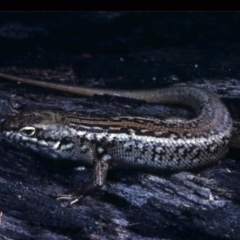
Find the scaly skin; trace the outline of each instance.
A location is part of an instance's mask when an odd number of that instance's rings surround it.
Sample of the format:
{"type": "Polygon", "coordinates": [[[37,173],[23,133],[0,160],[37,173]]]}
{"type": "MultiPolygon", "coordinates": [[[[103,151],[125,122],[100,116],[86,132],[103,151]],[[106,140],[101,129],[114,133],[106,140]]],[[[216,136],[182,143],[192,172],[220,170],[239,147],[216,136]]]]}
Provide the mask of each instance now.
{"type": "MultiPolygon", "coordinates": [[[[74,197],[73,203],[82,198],[90,192],[103,185],[109,167],[120,167],[150,169],[160,171],[174,171],[194,169],[212,164],[225,156],[231,144],[236,147],[238,145],[232,135],[232,119],[227,109],[216,96],[206,91],[189,85],[173,87],[162,89],[130,91],[126,90],[94,89],[78,87],[72,87],[13,77],[0,74],[0,77],[8,80],[24,82],[33,85],[91,97],[95,94],[107,94],[144,100],[150,102],[172,104],[183,104],[192,107],[197,113],[197,118],[189,120],[163,121],[157,119],[138,117],[92,118],[76,115],[67,112],[37,111],[26,111],[4,121],[1,127],[1,133],[12,143],[18,144],[52,158],[77,161],[81,164],[94,165],[94,173],[92,179],[74,197]]],[[[68,195],[60,198],[72,199],[68,195]]]]}

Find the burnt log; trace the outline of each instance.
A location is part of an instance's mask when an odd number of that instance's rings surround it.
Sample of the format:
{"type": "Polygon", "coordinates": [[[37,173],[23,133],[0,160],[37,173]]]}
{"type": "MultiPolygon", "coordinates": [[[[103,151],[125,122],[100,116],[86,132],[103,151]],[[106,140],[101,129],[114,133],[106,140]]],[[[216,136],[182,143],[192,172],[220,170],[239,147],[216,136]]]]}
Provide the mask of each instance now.
{"type": "MultiPolygon", "coordinates": [[[[214,14],[168,13],[116,13],[51,13],[26,13],[22,15],[18,13],[11,17],[9,13],[0,13],[0,43],[2,47],[0,72],[27,78],[71,85],[95,87],[139,89],[162,87],[177,83],[193,84],[213,92],[226,104],[235,120],[239,119],[240,73],[239,66],[240,47],[235,43],[240,37],[238,29],[240,18],[239,14],[222,15],[214,14]],[[229,18],[228,22],[223,22],[223,15],[229,18]],[[75,29],[82,29],[81,33],[75,29]]],[[[152,173],[135,170],[115,170],[109,172],[106,183],[102,189],[70,208],[63,202],[56,201],[54,196],[76,190],[90,177],[92,170],[53,161],[11,145],[2,140],[0,146],[0,237],[4,239],[144,239],[240,239],[240,186],[240,170],[239,151],[230,150],[227,156],[214,165],[194,171],[173,173],[152,173]]],[[[62,111],[72,111],[78,114],[109,117],[126,115],[162,118],[175,115],[190,118],[195,116],[191,109],[180,107],[157,105],[128,99],[105,96],[96,96],[92,99],[72,95],[0,80],[0,121],[25,109],[48,109],[62,111]]]]}

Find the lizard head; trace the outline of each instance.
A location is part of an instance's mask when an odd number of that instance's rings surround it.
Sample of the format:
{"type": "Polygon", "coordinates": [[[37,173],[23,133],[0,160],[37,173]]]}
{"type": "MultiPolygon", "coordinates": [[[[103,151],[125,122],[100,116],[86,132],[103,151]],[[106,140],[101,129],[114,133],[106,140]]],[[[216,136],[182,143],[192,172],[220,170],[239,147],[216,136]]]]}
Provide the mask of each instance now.
{"type": "Polygon", "coordinates": [[[68,128],[64,123],[64,117],[61,113],[57,112],[47,111],[33,111],[28,110],[20,113],[3,121],[1,125],[0,130],[4,138],[5,139],[12,144],[19,145],[25,148],[30,149],[41,154],[51,158],[65,159],[71,158],[71,149],[74,148],[74,143],[68,128]]]}

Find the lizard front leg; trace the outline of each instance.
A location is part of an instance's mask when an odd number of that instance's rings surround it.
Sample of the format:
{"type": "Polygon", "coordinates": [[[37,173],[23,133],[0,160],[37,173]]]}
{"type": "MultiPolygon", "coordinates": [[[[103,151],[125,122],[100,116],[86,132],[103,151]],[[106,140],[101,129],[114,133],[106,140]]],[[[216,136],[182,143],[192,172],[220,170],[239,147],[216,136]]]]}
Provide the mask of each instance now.
{"type": "Polygon", "coordinates": [[[103,154],[102,148],[98,148],[96,156],[94,162],[93,174],[90,180],[84,184],[82,188],[78,191],[72,194],[62,195],[59,196],[55,199],[60,200],[71,200],[69,204],[70,206],[81,200],[85,197],[103,186],[104,183],[107,175],[107,171],[108,171],[111,158],[111,157],[108,153],[103,154]]]}

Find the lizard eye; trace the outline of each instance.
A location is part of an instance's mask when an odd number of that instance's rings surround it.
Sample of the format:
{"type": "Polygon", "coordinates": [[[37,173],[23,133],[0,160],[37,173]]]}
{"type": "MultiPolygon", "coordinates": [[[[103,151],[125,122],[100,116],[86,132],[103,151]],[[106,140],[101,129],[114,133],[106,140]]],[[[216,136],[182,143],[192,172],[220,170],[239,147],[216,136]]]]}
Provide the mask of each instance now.
{"type": "Polygon", "coordinates": [[[23,132],[28,136],[32,136],[35,132],[35,128],[33,127],[24,127],[19,130],[22,132],[23,132]]]}

